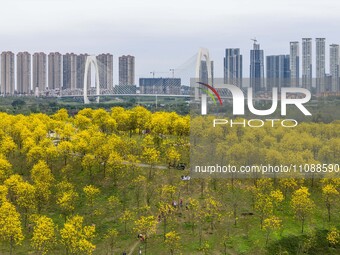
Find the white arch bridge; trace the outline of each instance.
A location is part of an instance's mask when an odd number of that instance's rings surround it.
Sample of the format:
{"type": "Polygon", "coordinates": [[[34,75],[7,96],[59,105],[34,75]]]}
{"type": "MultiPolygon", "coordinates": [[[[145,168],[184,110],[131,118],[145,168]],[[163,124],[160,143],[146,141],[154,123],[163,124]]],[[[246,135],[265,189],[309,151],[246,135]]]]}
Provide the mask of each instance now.
{"type": "MultiPolygon", "coordinates": [[[[169,83],[163,86],[159,89],[155,89],[151,92],[144,93],[141,89],[135,86],[129,85],[118,85],[114,86],[106,84],[101,84],[102,80],[99,75],[107,68],[104,64],[99,62],[95,56],[88,56],[86,60],[83,81],[84,81],[82,89],[81,87],[70,89],[62,89],[58,91],[47,90],[42,93],[48,96],[55,96],[61,98],[68,98],[83,99],[84,104],[88,104],[91,102],[95,102],[99,103],[101,97],[136,97],[153,97],[157,100],[158,97],[163,98],[186,98],[189,100],[192,95],[196,101],[198,100],[200,93],[197,86],[190,88],[190,83],[195,83],[195,81],[202,81],[211,85],[214,80],[209,52],[206,48],[200,48],[198,52],[177,68],[171,69],[172,73],[172,78],[176,77],[181,78],[182,84],[187,84],[186,86],[169,83]],[[95,82],[91,87],[91,81],[95,82]],[[94,74],[95,78],[90,76],[94,74]]],[[[231,93],[226,90],[224,91],[219,91],[222,98],[232,98],[231,93]]],[[[161,72],[150,72],[157,75],[161,72]]]]}

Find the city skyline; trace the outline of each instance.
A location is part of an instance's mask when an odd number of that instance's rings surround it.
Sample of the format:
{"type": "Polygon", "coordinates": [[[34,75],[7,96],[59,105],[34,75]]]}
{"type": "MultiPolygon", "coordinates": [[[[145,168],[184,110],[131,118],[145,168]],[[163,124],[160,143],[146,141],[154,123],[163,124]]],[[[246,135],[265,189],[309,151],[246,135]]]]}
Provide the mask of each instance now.
{"type": "MultiPolygon", "coordinates": [[[[95,3],[89,0],[58,1],[54,0],[41,1],[37,0],[13,0],[2,3],[3,12],[0,18],[0,34],[2,51],[55,52],[85,52],[92,55],[97,55],[103,52],[109,52],[115,56],[127,54],[134,55],[142,65],[136,66],[136,78],[150,76],[150,71],[165,71],[176,68],[197,52],[200,47],[209,48],[211,57],[215,62],[215,66],[223,66],[223,59],[218,58],[225,48],[242,48],[245,68],[244,74],[249,74],[249,52],[250,38],[257,38],[268,55],[290,54],[286,41],[296,41],[303,37],[325,37],[329,43],[340,43],[340,37],[337,33],[340,20],[338,12],[340,5],[339,1],[324,0],[322,6],[315,0],[310,1],[304,0],[297,1],[291,0],[275,2],[267,0],[252,1],[246,0],[234,1],[227,4],[223,0],[213,0],[208,3],[204,1],[183,1],[159,2],[151,0],[140,1],[134,0],[120,0],[114,1],[100,0],[95,3]],[[209,13],[205,12],[209,5],[209,13]],[[198,16],[197,13],[206,13],[198,16]]],[[[223,69],[215,70],[215,77],[223,77],[223,69]]],[[[116,71],[119,63],[114,63],[114,67],[116,71]]],[[[114,84],[119,80],[116,76],[114,84]]]]}
{"type": "MultiPolygon", "coordinates": [[[[245,42],[240,42],[238,45],[226,43],[224,45],[216,54],[216,49],[209,49],[209,52],[215,52],[215,54],[211,56],[211,60],[215,62],[215,66],[223,66],[224,64],[223,52],[228,48],[238,48],[243,58],[243,77],[249,78],[250,71],[249,67],[250,63],[250,51],[253,45],[252,42],[253,39],[249,39],[245,48],[240,47],[245,42]]],[[[264,51],[264,56],[275,55],[289,55],[291,50],[289,44],[291,42],[301,42],[300,46],[300,77],[302,77],[302,39],[301,37],[289,42],[287,39],[283,43],[287,47],[282,51],[270,51],[269,49],[274,46],[272,44],[270,48],[262,45],[267,45],[265,41],[260,39],[257,40],[264,51]]],[[[168,73],[166,77],[171,77],[172,73],[168,67],[181,67],[192,55],[189,54],[196,54],[200,47],[190,51],[186,58],[182,58],[183,62],[179,62],[175,65],[165,65],[164,69],[158,68],[155,72],[156,63],[146,70],[150,70],[143,74],[138,74],[136,70],[135,78],[137,81],[139,77],[152,77],[151,72],[160,73],[168,73]]],[[[56,49],[57,50],[45,51],[41,50],[33,51],[23,48],[22,50],[18,51],[11,49],[0,48],[0,52],[5,52],[7,51],[12,52],[16,55],[20,52],[29,52],[33,57],[33,53],[43,52],[47,54],[55,52],[66,52],[62,55],[69,53],[79,54],[98,55],[104,54],[102,50],[97,53],[84,53],[84,51],[63,51],[56,49]]],[[[332,44],[340,44],[340,37],[338,41],[331,41],[326,37],[325,48],[326,46],[325,57],[325,72],[330,74],[330,54],[328,50],[332,44]]],[[[312,77],[316,77],[316,59],[315,61],[316,47],[315,42],[312,42],[312,77]]],[[[132,55],[140,59],[131,53],[133,51],[128,51],[122,54],[117,53],[114,49],[110,52],[114,58],[124,55],[132,55]]],[[[216,77],[224,77],[224,72],[223,68],[215,69],[216,77]]],[[[113,70],[119,70],[119,61],[113,61],[113,70]]],[[[113,84],[119,84],[119,75],[114,74],[113,84]]],[[[145,66],[145,63],[149,63],[151,61],[144,61],[142,66],[145,66]]],[[[307,37],[316,40],[319,36],[314,37],[307,37]]],[[[138,64],[135,69],[138,69],[138,64]]],[[[150,57],[154,57],[152,54],[150,57]]],[[[166,61],[162,62],[166,64],[166,61]]],[[[180,69],[174,68],[176,70],[180,69]]]]}
{"type": "MultiPolygon", "coordinates": [[[[283,62],[270,57],[284,55],[288,56],[287,62],[292,86],[296,83],[300,83],[298,77],[302,79],[300,86],[305,87],[308,83],[308,89],[317,86],[318,92],[339,90],[338,82],[334,79],[334,75],[339,75],[337,70],[339,59],[336,58],[336,44],[330,44],[327,48],[329,52],[328,58],[326,58],[326,38],[317,37],[313,45],[313,38],[301,38],[302,42],[301,48],[302,52],[302,60],[299,61],[300,53],[300,47],[298,41],[289,42],[290,54],[268,55],[265,48],[260,50],[260,44],[253,38],[253,49],[249,51],[251,55],[258,51],[261,53],[258,58],[263,60],[256,60],[259,65],[258,69],[259,81],[264,78],[280,78],[281,76],[287,78],[287,74],[274,74],[268,71],[269,65],[273,65],[274,62],[283,62]],[[294,77],[294,68],[296,75],[302,71],[301,76],[294,77]],[[328,62],[328,70],[326,73],[326,62],[328,62]],[[316,78],[313,84],[311,78],[316,78]],[[326,77],[330,77],[331,81],[328,81],[326,77]],[[295,66],[291,64],[295,62],[295,66]],[[290,62],[295,59],[296,61],[290,62]]],[[[44,52],[35,52],[32,56],[32,88],[39,87],[40,91],[47,87],[50,89],[61,87],[54,85],[52,76],[56,79],[62,79],[49,70],[55,68],[58,64],[52,67],[53,62],[50,58],[56,55],[63,59],[63,64],[61,69],[63,70],[63,77],[62,88],[74,89],[83,87],[83,73],[86,59],[87,53],[78,54],[70,53],[62,54],[58,52],[52,52],[48,54],[48,65],[47,62],[47,54],[44,52]],[[74,56],[73,69],[69,70],[71,64],[67,65],[67,58],[74,56]]],[[[114,78],[122,75],[121,70],[114,70],[113,65],[113,58],[118,58],[109,53],[102,53],[97,56],[98,61],[104,66],[105,71],[100,70],[100,77],[101,83],[106,84],[104,88],[109,88],[120,83],[113,83],[114,78]]],[[[232,49],[225,48],[225,52],[224,63],[222,69],[226,72],[228,53],[231,57],[229,61],[236,61],[233,65],[238,61],[237,69],[241,69],[241,78],[244,68],[242,58],[242,49],[238,48],[232,49]]],[[[21,78],[19,74],[22,64],[19,56],[24,53],[19,52],[16,60],[16,69],[17,73],[14,79],[16,84],[16,89],[20,94],[22,90],[21,78]]],[[[134,56],[126,55],[118,57],[119,68],[121,63],[122,58],[132,58],[130,74],[134,74],[135,65],[134,64],[134,56]]],[[[261,82],[255,91],[260,91],[272,86],[261,82]]],[[[170,73],[161,77],[165,78],[170,77],[170,73]]],[[[277,72],[288,72],[283,70],[274,70],[277,72]]],[[[25,68],[30,72],[29,66],[25,68]]],[[[31,53],[24,51],[26,55],[31,53]]],[[[217,71],[222,67],[216,67],[217,71]]],[[[231,68],[228,72],[234,72],[231,68]]],[[[149,78],[147,76],[138,78],[149,78]]],[[[176,76],[173,71],[172,76],[176,76]]],[[[55,72],[59,72],[62,70],[57,70],[55,72]]],[[[251,77],[252,72],[248,75],[251,77]]],[[[132,81],[136,78],[133,76],[132,81]]],[[[60,81],[55,82],[60,84],[60,81]]],[[[56,61],[62,61],[57,59],[56,61]]]]}
{"type": "MultiPolygon", "coordinates": [[[[0,59],[0,94],[12,95],[16,94],[24,94],[37,93],[47,89],[51,90],[70,89],[83,89],[85,66],[86,59],[89,55],[85,53],[80,54],[70,53],[62,54],[59,52],[35,52],[32,54],[26,51],[15,53],[11,51],[2,51],[0,59]]],[[[96,56],[99,66],[99,76],[100,84],[104,86],[103,88],[113,88],[113,55],[108,53],[103,53],[96,56]]],[[[88,73],[88,87],[91,83],[91,67],[88,73]]]]}

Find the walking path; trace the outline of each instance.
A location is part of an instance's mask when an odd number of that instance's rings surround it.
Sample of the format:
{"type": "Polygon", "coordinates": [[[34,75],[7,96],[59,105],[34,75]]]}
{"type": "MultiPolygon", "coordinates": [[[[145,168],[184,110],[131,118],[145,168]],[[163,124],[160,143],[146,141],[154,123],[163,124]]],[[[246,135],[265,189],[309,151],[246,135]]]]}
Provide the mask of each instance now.
{"type": "Polygon", "coordinates": [[[129,253],[127,254],[129,255],[133,255],[133,253],[136,248],[140,242],[141,241],[136,241],[132,247],[131,248],[129,253]]]}

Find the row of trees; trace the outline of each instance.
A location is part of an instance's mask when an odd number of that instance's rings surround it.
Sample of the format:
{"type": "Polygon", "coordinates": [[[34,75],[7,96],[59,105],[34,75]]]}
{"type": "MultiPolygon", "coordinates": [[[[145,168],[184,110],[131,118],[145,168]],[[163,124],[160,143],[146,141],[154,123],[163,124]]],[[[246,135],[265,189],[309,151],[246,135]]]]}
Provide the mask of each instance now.
{"type": "Polygon", "coordinates": [[[263,243],[259,243],[248,249],[261,249],[299,223],[299,227],[288,231],[297,233],[308,232],[320,219],[327,222],[328,233],[327,238],[331,246],[337,247],[339,240],[339,218],[336,212],[339,208],[340,179],[332,178],[309,180],[297,178],[263,179],[259,178],[245,179],[219,179],[209,178],[182,180],[180,175],[188,175],[188,171],[178,171],[172,168],[180,162],[189,163],[190,147],[199,146],[200,139],[210,139],[208,145],[221,140],[217,151],[209,151],[211,157],[215,155],[223,160],[233,160],[233,164],[255,164],[264,160],[276,164],[291,160],[327,160],[333,163],[339,162],[340,152],[338,146],[339,124],[302,124],[294,130],[267,127],[263,129],[231,128],[222,127],[214,128],[201,117],[191,118],[173,113],[157,112],[153,114],[140,106],[129,110],[114,107],[111,111],[86,109],[71,118],[64,109],[53,115],[35,114],[29,116],[0,114],[0,234],[0,239],[6,243],[10,254],[16,244],[23,243],[22,253],[26,254],[33,249],[39,254],[49,254],[53,252],[71,254],[102,254],[104,248],[109,253],[126,250],[136,241],[137,234],[142,234],[145,252],[152,251],[153,246],[167,250],[171,255],[179,252],[194,253],[199,249],[203,254],[222,246],[226,255],[234,239],[243,236],[251,239],[253,229],[260,233],[263,243]],[[189,128],[191,124],[191,139],[189,143],[189,128]],[[213,239],[221,239],[217,244],[213,239]]]}
{"type": "MultiPolygon", "coordinates": [[[[95,233],[95,226],[83,226],[83,222],[84,220],[82,216],[75,215],[67,219],[63,227],[60,231],[60,239],[66,250],[66,254],[92,254],[96,246],[91,242],[95,233]]],[[[9,244],[10,248],[10,254],[13,254],[13,249],[14,245],[21,244],[24,239],[22,224],[20,219],[20,215],[13,204],[6,200],[1,202],[0,211],[0,221],[1,241],[9,244]]],[[[57,227],[51,218],[44,215],[31,215],[31,221],[34,224],[32,236],[30,241],[31,245],[37,253],[42,255],[47,254],[53,249],[57,241],[57,227]]]]}
{"type": "MultiPolygon", "coordinates": [[[[1,240],[8,243],[11,255],[14,245],[22,243],[25,236],[30,239],[31,246],[40,254],[45,254],[62,244],[68,254],[92,254],[96,246],[93,241],[95,236],[99,239],[111,240],[111,250],[114,250],[113,244],[118,234],[118,230],[110,227],[108,231],[95,234],[95,224],[98,217],[109,216],[124,225],[124,234],[133,229],[128,227],[134,221],[135,231],[143,233],[154,232],[150,229],[146,232],[147,224],[157,227],[155,217],[141,213],[144,201],[144,185],[153,178],[156,164],[169,165],[176,165],[182,155],[188,159],[188,153],[181,153],[188,149],[189,118],[172,113],[159,112],[153,114],[140,106],[129,110],[114,107],[111,111],[86,109],[82,110],[74,117],[70,117],[64,109],[53,115],[35,114],[27,116],[19,115],[15,116],[1,113],[0,134],[0,219],[1,240]],[[129,182],[133,188],[137,203],[137,210],[125,200],[130,199],[117,194],[109,196],[108,188],[112,187],[115,193],[125,193],[119,188],[127,187],[129,182]],[[149,175],[145,175],[138,165],[142,161],[150,165],[149,175]],[[57,224],[58,218],[48,216],[55,210],[63,217],[64,224],[57,224]],[[104,198],[105,202],[102,206],[98,201],[104,198]],[[110,205],[105,211],[106,204],[110,205]],[[108,183],[106,188],[103,182],[108,183]]],[[[149,204],[155,187],[150,187],[148,196],[149,204]]]]}

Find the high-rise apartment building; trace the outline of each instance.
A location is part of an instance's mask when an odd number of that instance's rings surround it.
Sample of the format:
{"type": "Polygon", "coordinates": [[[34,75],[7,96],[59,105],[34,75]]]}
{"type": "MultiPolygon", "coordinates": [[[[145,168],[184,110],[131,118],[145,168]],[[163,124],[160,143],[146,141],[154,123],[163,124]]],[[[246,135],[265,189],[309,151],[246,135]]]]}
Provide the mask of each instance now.
{"type": "Polygon", "coordinates": [[[302,38],[302,87],[307,89],[311,90],[312,86],[312,38],[302,38]]]}
{"type": "Polygon", "coordinates": [[[331,44],[330,47],[330,66],[331,84],[331,92],[338,92],[340,91],[339,78],[340,71],[339,68],[339,45],[337,44],[331,44]]]}
{"type": "Polygon", "coordinates": [[[77,55],[73,53],[67,53],[63,55],[63,89],[69,89],[73,90],[76,89],[77,81],[77,55]]]}
{"type": "Polygon", "coordinates": [[[99,69],[99,78],[100,88],[109,89],[107,88],[112,89],[113,87],[113,55],[108,53],[106,54],[101,54],[97,56],[97,61],[99,69]]]}
{"type": "Polygon", "coordinates": [[[41,92],[45,90],[47,86],[46,79],[46,54],[42,52],[38,52],[40,53],[34,53],[33,56],[33,89],[35,92],[38,87],[39,92],[41,92]]]}
{"type": "Polygon", "coordinates": [[[270,56],[266,56],[266,81],[267,82],[266,87],[268,91],[272,91],[272,88],[275,87],[280,91],[282,86],[283,87],[288,87],[290,84],[290,56],[288,55],[274,55],[270,56]]]}
{"type": "Polygon", "coordinates": [[[13,95],[15,90],[14,68],[14,53],[10,51],[6,51],[8,52],[2,52],[1,55],[1,82],[0,93],[4,95],[13,95]]]}
{"type": "Polygon", "coordinates": [[[260,49],[260,43],[259,45],[255,39],[253,46],[253,48],[254,49],[250,50],[250,86],[252,89],[254,93],[265,90],[264,77],[264,54],[263,50],[260,49]]]}
{"type": "Polygon", "coordinates": [[[325,38],[316,38],[316,85],[317,93],[322,93],[326,91],[325,84],[325,38]]]}
{"type": "Polygon", "coordinates": [[[242,87],[242,56],[240,53],[240,49],[238,48],[228,48],[225,50],[224,65],[224,83],[228,84],[232,84],[238,86],[238,87],[242,87]]]}
{"type": "Polygon", "coordinates": [[[62,55],[58,52],[53,52],[48,54],[48,88],[51,89],[61,89],[62,85],[62,55]]]}
{"type": "Polygon", "coordinates": [[[199,71],[199,80],[204,83],[210,83],[208,84],[213,85],[214,79],[214,61],[210,61],[210,69],[211,79],[209,82],[209,77],[207,61],[205,60],[201,60],[201,63],[199,71]]]}
{"type": "MultiPolygon", "coordinates": [[[[85,67],[88,55],[89,54],[80,54],[76,56],[76,88],[81,89],[85,88],[84,87],[84,79],[85,67]]],[[[90,65],[88,70],[87,77],[87,87],[89,87],[91,83],[91,65],[90,65]]]]}
{"type": "Polygon", "coordinates": [[[17,93],[22,94],[29,94],[31,90],[31,54],[27,52],[19,52],[17,55],[17,64],[16,62],[17,68],[17,93]]]}
{"type": "Polygon", "coordinates": [[[290,82],[290,86],[293,87],[299,87],[299,79],[300,75],[299,68],[300,68],[299,61],[299,42],[295,41],[294,42],[290,42],[290,61],[289,59],[290,67],[290,78],[291,78],[290,82]]]}
{"type": "Polygon", "coordinates": [[[126,55],[128,56],[122,55],[124,56],[119,57],[119,85],[135,85],[135,58],[134,56],[126,55]]]}
{"type": "Polygon", "coordinates": [[[140,93],[143,94],[171,94],[180,95],[181,91],[181,79],[179,78],[140,78],[139,81],[139,85],[140,93]]]}

